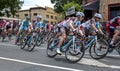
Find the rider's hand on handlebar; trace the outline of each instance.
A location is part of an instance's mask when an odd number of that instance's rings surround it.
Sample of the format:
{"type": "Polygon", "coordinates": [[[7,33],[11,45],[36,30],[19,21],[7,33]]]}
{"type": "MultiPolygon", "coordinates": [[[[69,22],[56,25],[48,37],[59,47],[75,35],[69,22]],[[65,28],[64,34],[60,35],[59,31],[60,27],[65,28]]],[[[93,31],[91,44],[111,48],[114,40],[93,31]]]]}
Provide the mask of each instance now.
{"type": "Polygon", "coordinates": [[[73,29],[73,33],[74,32],[78,29],[73,29]]]}

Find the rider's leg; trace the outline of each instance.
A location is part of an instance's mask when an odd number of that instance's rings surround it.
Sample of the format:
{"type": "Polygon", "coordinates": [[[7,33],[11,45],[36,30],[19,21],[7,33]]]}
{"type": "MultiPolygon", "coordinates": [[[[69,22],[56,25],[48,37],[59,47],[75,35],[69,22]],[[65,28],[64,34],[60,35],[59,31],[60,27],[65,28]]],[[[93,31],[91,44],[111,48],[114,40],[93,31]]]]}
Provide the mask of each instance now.
{"type": "Polygon", "coordinates": [[[3,42],[6,36],[7,30],[5,30],[7,29],[3,30],[1,34],[2,38],[2,40],[3,42]]]}
{"type": "Polygon", "coordinates": [[[84,32],[83,29],[79,28],[78,27],[78,31],[81,37],[82,36],[83,37],[84,36],[84,32]]]}
{"type": "Polygon", "coordinates": [[[62,36],[59,42],[57,50],[57,53],[61,54],[60,48],[62,44],[66,37],[66,33],[65,28],[62,28],[62,36]]]}
{"type": "Polygon", "coordinates": [[[20,34],[22,31],[22,29],[20,29],[16,35],[15,43],[16,45],[19,39],[20,34]]]}
{"type": "Polygon", "coordinates": [[[110,45],[113,45],[116,40],[117,40],[119,34],[119,30],[115,30],[114,34],[115,32],[115,34],[113,36],[112,41],[111,39],[110,45]]]}

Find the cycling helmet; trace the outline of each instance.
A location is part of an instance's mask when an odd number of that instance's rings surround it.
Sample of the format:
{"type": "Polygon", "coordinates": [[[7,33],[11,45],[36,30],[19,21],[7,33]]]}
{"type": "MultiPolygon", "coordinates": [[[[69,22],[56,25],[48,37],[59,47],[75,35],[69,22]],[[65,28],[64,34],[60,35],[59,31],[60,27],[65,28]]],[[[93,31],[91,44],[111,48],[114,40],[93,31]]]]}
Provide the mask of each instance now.
{"type": "Polygon", "coordinates": [[[102,19],[102,15],[98,13],[97,13],[93,16],[101,19],[102,19]]]}
{"type": "Polygon", "coordinates": [[[42,16],[38,15],[37,18],[42,18],[42,16]]]}
{"type": "Polygon", "coordinates": [[[77,11],[76,16],[79,16],[84,17],[85,16],[83,12],[78,12],[77,11]]]}
{"type": "Polygon", "coordinates": [[[26,16],[27,19],[30,19],[30,16],[26,16]]]}

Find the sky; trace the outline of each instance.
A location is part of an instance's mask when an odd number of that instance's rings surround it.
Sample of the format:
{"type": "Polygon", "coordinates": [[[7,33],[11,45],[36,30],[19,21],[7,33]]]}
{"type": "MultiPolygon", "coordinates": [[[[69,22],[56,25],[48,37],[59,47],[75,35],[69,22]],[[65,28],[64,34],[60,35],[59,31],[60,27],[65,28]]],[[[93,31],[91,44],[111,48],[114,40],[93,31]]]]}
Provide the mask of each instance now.
{"type": "Polygon", "coordinates": [[[54,4],[51,3],[50,0],[20,0],[25,2],[24,3],[21,10],[25,10],[30,8],[33,7],[40,7],[38,6],[43,7],[47,6],[53,8],[54,8],[54,4]]]}

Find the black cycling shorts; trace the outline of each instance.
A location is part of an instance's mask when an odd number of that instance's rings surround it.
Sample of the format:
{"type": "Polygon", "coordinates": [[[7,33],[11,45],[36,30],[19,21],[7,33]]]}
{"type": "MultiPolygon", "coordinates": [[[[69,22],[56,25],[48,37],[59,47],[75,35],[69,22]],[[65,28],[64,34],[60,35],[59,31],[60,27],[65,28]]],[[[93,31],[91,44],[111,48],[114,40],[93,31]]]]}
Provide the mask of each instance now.
{"type": "Polygon", "coordinates": [[[6,26],[6,30],[10,29],[11,27],[12,26],[8,25],[6,26]]]}

